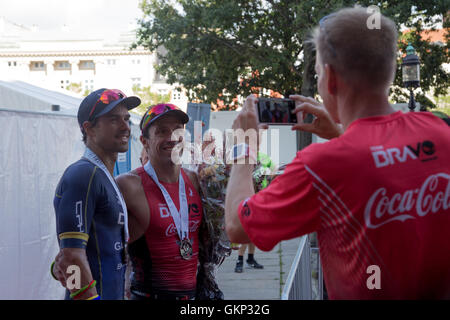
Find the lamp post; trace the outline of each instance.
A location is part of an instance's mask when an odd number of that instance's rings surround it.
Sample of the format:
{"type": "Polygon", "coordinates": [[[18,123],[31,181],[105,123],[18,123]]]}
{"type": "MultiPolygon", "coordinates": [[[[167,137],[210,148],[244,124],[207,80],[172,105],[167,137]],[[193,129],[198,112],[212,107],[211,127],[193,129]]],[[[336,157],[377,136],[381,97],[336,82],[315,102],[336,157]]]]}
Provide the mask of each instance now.
{"type": "Polygon", "coordinates": [[[409,88],[410,94],[410,99],[408,107],[412,113],[415,109],[416,105],[415,106],[414,96],[413,92],[415,88],[419,87],[420,83],[420,71],[419,64],[420,66],[420,61],[418,57],[415,53],[415,50],[410,43],[406,49],[407,55],[403,58],[402,65],[402,80],[405,88],[409,88]]]}

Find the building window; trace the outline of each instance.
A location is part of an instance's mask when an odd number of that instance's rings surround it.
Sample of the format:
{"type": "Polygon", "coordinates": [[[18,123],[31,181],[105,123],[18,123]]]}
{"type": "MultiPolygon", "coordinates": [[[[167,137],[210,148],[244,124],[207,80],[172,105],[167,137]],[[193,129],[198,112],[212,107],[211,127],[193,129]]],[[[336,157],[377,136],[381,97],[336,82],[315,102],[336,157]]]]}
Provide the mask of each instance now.
{"type": "Polygon", "coordinates": [[[94,87],[94,80],[90,79],[91,80],[85,80],[84,83],[84,87],[85,91],[93,91],[94,87]]]}
{"type": "Polygon", "coordinates": [[[71,64],[67,61],[56,61],[54,67],[55,65],[55,70],[71,70],[71,64]]]}
{"type": "Polygon", "coordinates": [[[66,88],[70,85],[70,81],[68,80],[60,80],[60,84],[61,82],[60,88],[64,89],[68,89],[66,88]]]}
{"type": "Polygon", "coordinates": [[[11,67],[16,67],[17,66],[17,62],[15,61],[8,61],[8,66],[11,67]]]}
{"type": "Polygon", "coordinates": [[[94,70],[95,68],[95,66],[94,61],[90,60],[81,60],[79,64],[79,69],[82,70],[94,70]]]}
{"type": "Polygon", "coordinates": [[[106,60],[107,64],[108,65],[116,65],[117,61],[116,59],[108,59],[106,60]]]}
{"type": "Polygon", "coordinates": [[[141,78],[139,77],[135,77],[137,78],[131,78],[133,88],[134,86],[141,87],[141,78]]]}
{"type": "Polygon", "coordinates": [[[44,71],[45,69],[45,63],[42,61],[31,61],[30,66],[30,70],[33,71],[44,71]]]}
{"type": "Polygon", "coordinates": [[[181,100],[182,98],[182,93],[178,91],[174,90],[176,91],[173,91],[173,100],[181,100]]]}

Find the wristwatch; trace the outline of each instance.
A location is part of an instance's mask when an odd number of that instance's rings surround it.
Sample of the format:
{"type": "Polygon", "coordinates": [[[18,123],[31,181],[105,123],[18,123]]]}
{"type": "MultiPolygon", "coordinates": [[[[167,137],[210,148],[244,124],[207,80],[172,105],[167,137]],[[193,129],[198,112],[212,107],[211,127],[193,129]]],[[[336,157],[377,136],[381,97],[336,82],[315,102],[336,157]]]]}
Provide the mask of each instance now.
{"type": "Polygon", "coordinates": [[[244,159],[249,158],[249,164],[256,164],[256,155],[255,153],[249,145],[245,143],[241,143],[241,144],[234,145],[232,149],[229,151],[227,159],[228,159],[228,163],[232,163],[232,164],[241,159],[244,159]]]}

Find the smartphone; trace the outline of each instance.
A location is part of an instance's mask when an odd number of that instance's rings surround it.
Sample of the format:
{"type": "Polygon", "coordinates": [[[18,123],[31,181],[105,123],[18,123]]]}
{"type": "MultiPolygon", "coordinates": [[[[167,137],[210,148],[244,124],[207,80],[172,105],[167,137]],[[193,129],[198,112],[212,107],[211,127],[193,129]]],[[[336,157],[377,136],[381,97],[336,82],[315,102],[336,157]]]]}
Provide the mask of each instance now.
{"type": "Polygon", "coordinates": [[[271,98],[259,98],[258,107],[258,113],[259,123],[282,125],[297,124],[297,115],[292,113],[295,108],[295,101],[291,99],[271,98]]]}

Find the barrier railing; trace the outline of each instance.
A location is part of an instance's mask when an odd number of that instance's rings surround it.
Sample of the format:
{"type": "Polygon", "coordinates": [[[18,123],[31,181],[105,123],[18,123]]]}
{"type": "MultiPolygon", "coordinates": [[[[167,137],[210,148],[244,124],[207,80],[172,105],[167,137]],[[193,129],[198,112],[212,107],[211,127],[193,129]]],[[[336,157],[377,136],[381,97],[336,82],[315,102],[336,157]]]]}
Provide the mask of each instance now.
{"type": "Polygon", "coordinates": [[[281,300],[323,300],[323,279],[319,253],[318,248],[312,247],[311,249],[309,236],[305,234],[300,240],[299,247],[293,262],[281,295],[281,300]]]}

